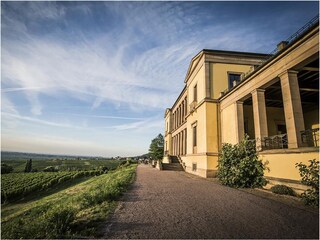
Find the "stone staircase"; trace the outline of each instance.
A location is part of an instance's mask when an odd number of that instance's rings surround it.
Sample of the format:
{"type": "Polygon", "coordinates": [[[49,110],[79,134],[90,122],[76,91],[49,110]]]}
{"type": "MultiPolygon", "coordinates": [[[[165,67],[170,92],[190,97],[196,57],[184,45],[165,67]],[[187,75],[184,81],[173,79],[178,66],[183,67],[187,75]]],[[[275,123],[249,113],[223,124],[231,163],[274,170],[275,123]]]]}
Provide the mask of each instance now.
{"type": "Polygon", "coordinates": [[[184,169],[182,165],[180,163],[177,157],[178,156],[170,156],[171,163],[162,163],[162,170],[180,171],[184,171],[184,169]]]}

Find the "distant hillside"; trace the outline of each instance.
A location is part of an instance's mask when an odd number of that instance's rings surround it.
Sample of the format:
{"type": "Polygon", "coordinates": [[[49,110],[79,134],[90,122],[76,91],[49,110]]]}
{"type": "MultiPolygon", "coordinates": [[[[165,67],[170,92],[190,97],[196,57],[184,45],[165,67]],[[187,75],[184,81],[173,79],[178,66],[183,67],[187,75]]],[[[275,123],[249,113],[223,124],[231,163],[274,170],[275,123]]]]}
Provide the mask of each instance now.
{"type": "Polygon", "coordinates": [[[142,159],[149,158],[149,154],[147,153],[145,154],[133,157],[134,158],[142,159]]]}
{"type": "Polygon", "coordinates": [[[28,159],[41,160],[60,159],[66,159],[70,160],[81,159],[85,160],[90,159],[107,159],[109,158],[98,157],[78,156],[63,155],[45,154],[31,153],[17,152],[13,152],[1,151],[1,159],[2,161],[9,160],[19,160],[19,159],[23,160],[28,159]]]}

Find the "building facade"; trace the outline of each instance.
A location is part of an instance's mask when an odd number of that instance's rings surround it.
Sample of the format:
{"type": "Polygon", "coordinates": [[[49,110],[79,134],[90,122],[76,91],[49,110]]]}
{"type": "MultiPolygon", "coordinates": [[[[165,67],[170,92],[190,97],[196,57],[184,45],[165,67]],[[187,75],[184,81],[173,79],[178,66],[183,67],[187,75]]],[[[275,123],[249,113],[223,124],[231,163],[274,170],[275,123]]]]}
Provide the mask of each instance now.
{"type": "Polygon", "coordinates": [[[165,110],[165,155],[162,163],[170,163],[172,155],[177,157],[184,167],[186,171],[204,177],[215,177],[217,172],[218,156],[223,143],[230,143],[235,144],[242,140],[246,134],[252,139],[256,140],[258,153],[261,159],[269,162],[270,172],[265,172],[265,176],[274,181],[285,181],[294,183],[300,179],[299,173],[294,164],[300,162],[306,163],[311,159],[319,159],[319,30],[318,17],[304,27],[303,33],[297,34],[290,39],[279,44],[276,52],[271,55],[241,52],[210,50],[205,49],[198,53],[191,61],[185,80],[185,86],[173,106],[165,110]]]}

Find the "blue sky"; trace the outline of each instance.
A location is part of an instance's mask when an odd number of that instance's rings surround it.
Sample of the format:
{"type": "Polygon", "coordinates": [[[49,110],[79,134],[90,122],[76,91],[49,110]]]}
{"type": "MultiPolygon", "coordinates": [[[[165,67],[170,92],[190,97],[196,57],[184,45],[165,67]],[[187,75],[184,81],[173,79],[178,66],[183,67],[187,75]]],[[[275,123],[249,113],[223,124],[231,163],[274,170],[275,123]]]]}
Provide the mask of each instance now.
{"type": "Polygon", "coordinates": [[[279,41],[286,39],[318,13],[318,2],[1,2],[1,127],[1,150],[99,156],[131,156],[146,153],[152,139],[164,131],[163,115],[166,108],[171,106],[183,87],[184,78],[191,58],[203,49],[231,50],[267,53],[271,52],[279,41]]]}

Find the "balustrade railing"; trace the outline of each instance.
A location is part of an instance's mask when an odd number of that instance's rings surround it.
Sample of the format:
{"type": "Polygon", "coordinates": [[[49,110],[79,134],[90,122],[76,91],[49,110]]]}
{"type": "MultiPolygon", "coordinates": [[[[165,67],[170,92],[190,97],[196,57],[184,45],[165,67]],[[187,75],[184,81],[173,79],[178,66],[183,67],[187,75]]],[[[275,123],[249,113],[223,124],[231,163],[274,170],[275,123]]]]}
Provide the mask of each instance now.
{"type": "MultiPolygon", "coordinates": [[[[289,38],[284,41],[287,44],[285,48],[286,48],[293,43],[297,39],[304,34],[310,29],[319,24],[319,14],[318,14],[296,32],[289,37],[289,38]]],[[[264,65],[272,59],[276,57],[282,50],[278,51],[280,49],[276,48],[262,59],[257,67],[252,68],[247,72],[242,74],[241,79],[241,81],[237,82],[237,85],[245,80],[264,65]]],[[[222,92],[220,93],[222,97],[224,95],[232,89],[227,88],[222,92]]]]}
{"type": "Polygon", "coordinates": [[[306,145],[308,147],[318,147],[319,145],[319,128],[314,128],[316,129],[309,129],[302,131],[301,130],[301,135],[302,143],[306,145]]]}
{"type": "Polygon", "coordinates": [[[279,135],[269,136],[262,139],[261,144],[262,150],[280,149],[284,149],[289,147],[288,146],[287,134],[281,134],[279,135]]]}

